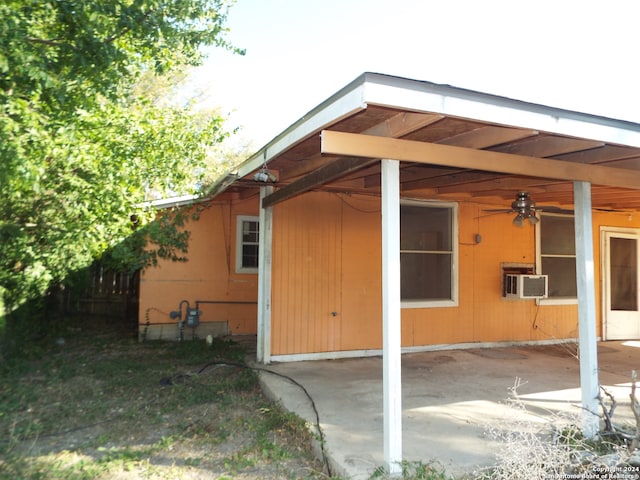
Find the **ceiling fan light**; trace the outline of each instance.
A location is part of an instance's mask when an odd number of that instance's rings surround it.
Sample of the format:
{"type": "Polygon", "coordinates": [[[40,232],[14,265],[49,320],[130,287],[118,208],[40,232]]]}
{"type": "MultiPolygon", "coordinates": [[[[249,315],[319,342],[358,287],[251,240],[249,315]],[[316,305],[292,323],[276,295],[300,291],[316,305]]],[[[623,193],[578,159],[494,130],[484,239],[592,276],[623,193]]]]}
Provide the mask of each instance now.
{"type": "Polygon", "coordinates": [[[524,218],[522,214],[520,213],[518,213],[514,218],[512,224],[513,222],[513,225],[520,227],[524,225],[524,218]]]}
{"type": "Polygon", "coordinates": [[[528,219],[531,225],[536,225],[539,221],[539,220],[535,214],[530,214],[528,217],[528,219]]]}

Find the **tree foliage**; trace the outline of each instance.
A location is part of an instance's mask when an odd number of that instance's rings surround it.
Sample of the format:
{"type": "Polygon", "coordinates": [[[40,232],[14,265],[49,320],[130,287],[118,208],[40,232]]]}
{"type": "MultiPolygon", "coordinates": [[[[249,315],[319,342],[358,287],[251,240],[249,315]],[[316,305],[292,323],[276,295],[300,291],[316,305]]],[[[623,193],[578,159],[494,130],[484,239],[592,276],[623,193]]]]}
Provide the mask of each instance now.
{"type": "Polygon", "coordinates": [[[221,117],[193,113],[188,105],[171,106],[157,101],[154,94],[145,93],[142,81],[180,72],[201,62],[200,46],[213,45],[243,53],[225,42],[225,22],[229,6],[225,0],[4,0],[0,5],[0,207],[0,289],[8,308],[43,293],[52,283],[61,282],[71,270],[81,268],[132,233],[132,215],[144,226],[151,216],[141,207],[150,190],[162,195],[192,192],[204,171],[206,152],[227,135],[221,117]]]}

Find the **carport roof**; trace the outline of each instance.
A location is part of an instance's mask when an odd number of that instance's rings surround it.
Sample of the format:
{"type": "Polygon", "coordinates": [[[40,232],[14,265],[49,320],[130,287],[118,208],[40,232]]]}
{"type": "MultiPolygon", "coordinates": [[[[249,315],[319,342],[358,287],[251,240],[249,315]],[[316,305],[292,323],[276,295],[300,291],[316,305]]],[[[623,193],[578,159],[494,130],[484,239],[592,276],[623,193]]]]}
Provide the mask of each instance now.
{"type": "Polygon", "coordinates": [[[253,189],[265,184],[254,181],[255,173],[266,167],[277,177],[276,191],[262,203],[269,206],[310,190],[374,194],[380,193],[380,157],[401,160],[401,195],[437,199],[467,198],[475,203],[507,206],[518,191],[529,191],[538,203],[569,207],[573,204],[573,180],[586,181],[592,183],[592,204],[595,209],[640,210],[640,124],[540,105],[443,85],[374,73],[365,73],[304,116],[212,187],[212,194],[253,189]]]}

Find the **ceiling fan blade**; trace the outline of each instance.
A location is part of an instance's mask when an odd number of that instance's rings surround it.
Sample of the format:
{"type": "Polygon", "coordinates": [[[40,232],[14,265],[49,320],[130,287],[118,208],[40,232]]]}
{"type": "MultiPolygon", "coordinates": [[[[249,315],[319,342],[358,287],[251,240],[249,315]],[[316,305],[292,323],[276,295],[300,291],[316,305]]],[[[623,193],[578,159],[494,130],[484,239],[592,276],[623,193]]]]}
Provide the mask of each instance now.
{"type": "MultiPolygon", "coordinates": [[[[575,214],[574,210],[550,205],[549,206],[537,205],[531,198],[527,192],[517,192],[515,201],[511,203],[511,208],[495,209],[485,209],[481,211],[493,214],[504,213],[518,213],[523,214],[528,218],[535,214],[535,212],[552,213],[570,215],[574,215],[575,214]]],[[[605,208],[592,207],[593,210],[605,212],[625,212],[625,210],[620,210],[605,208]]]]}
{"type": "Polygon", "coordinates": [[[592,209],[597,211],[613,213],[630,213],[631,211],[632,210],[619,209],[599,207],[593,207],[592,209]]]}
{"type": "Polygon", "coordinates": [[[550,213],[566,214],[573,215],[574,211],[570,209],[560,208],[562,207],[548,206],[539,206],[534,209],[537,211],[545,212],[550,213]]]}

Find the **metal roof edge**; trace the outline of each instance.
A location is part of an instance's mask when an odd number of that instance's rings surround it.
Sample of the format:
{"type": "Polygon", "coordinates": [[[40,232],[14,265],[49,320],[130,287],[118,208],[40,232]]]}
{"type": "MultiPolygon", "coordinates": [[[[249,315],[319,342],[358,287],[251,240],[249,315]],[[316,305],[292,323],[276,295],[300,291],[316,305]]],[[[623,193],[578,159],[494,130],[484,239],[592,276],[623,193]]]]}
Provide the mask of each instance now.
{"type": "Polygon", "coordinates": [[[640,123],[549,106],[442,84],[376,73],[367,73],[367,93],[366,100],[368,104],[402,108],[418,111],[424,111],[500,124],[507,126],[526,128],[554,133],[586,138],[635,147],[640,147],[640,123]]]}
{"type": "Polygon", "coordinates": [[[363,87],[367,74],[364,73],[320,104],[308,112],[246,160],[224,175],[208,189],[208,193],[215,196],[227,189],[235,180],[243,177],[260,167],[285,150],[313,134],[320,131],[329,123],[334,123],[358,111],[366,109],[363,87]]]}
{"type": "Polygon", "coordinates": [[[157,209],[161,209],[177,207],[194,204],[206,199],[207,198],[199,195],[184,195],[175,197],[163,198],[155,200],[146,201],[141,205],[146,208],[152,207],[157,209]]]}
{"type": "Polygon", "coordinates": [[[279,154],[316,132],[370,105],[374,105],[440,114],[514,127],[533,129],[546,132],[585,138],[626,146],[640,147],[640,123],[553,107],[448,85],[373,72],[365,72],[299,119],[233,170],[228,172],[210,187],[206,193],[214,196],[220,194],[237,180],[258,169],[279,154]]]}

